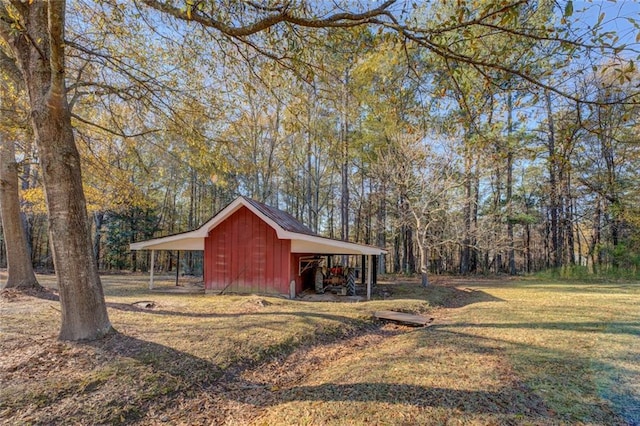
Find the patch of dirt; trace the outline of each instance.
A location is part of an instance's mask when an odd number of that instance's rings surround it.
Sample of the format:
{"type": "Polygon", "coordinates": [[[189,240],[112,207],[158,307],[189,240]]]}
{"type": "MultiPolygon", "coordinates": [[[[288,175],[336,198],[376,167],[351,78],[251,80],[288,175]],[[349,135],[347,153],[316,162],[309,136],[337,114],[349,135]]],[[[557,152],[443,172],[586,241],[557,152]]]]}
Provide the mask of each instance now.
{"type": "MultiPolygon", "coordinates": [[[[364,301],[366,297],[355,295],[357,296],[350,296],[335,294],[329,291],[319,294],[314,291],[310,290],[306,290],[298,295],[295,299],[307,302],[333,302],[356,303],[364,301]]],[[[366,289],[361,288],[357,287],[357,293],[366,295],[366,289]]]]}
{"type": "MultiPolygon", "coordinates": [[[[90,370],[96,365],[94,356],[90,354],[90,350],[80,345],[72,345],[54,340],[53,336],[40,339],[30,339],[28,344],[21,344],[20,356],[4,356],[1,366],[3,371],[7,374],[6,378],[8,382],[15,382],[27,378],[32,378],[42,375],[47,376],[57,374],[61,372],[65,375],[69,374],[71,370],[79,369],[90,370]]],[[[10,347],[6,348],[8,353],[13,352],[10,347]]]]}
{"type": "MultiPolygon", "coordinates": [[[[34,307],[42,308],[43,307],[54,310],[60,312],[59,308],[56,303],[49,303],[47,308],[46,305],[36,305],[39,301],[37,299],[48,301],[60,301],[57,292],[47,288],[40,289],[5,289],[0,292],[0,318],[5,315],[7,319],[4,322],[0,319],[0,330],[5,331],[12,328],[10,319],[17,315],[27,315],[34,314],[34,307]]],[[[31,331],[37,332],[36,329],[31,331]]]]}
{"type": "Polygon", "coordinates": [[[388,324],[384,324],[382,327],[371,330],[363,334],[328,344],[305,347],[298,350],[286,357],[262,365],[258,368],[245,371],[241,376],[243,380],[258,384],[271,389],[282,389],[294,386],[315,371],[324,368],[327,364],[377,345],[385,339],[413,329],[412,327],[388,324]]]}
{"type": "Polygon", "coordinates": [[[273,305],[273,303],[267,300],[260,297],[253,297],[241,302],[240,305],[243,311],[250,312],[255,311],[268,306],[273,305]]]}
{"type": "Polygon", "coordinates": [[[11,302],[28,300],[31,297],[47,300],[57,301],[59,300],[59,296],[56,290],[44,287],[37,288],[32,288],[22,289],[14,288],[4,289],[0,291],[0,303],[5,302],[9,303],[11,302]]]}
{"type": "Polygon", "coordinates": [[[152,301],[137,301],[130,304],[133,306],[140,309],[153,309],[157,307],[156,302],[152,301]]]}
{"type": "Polygon", "coordinates": [[[12,302],[24,296],[23,293],[15,289],[3,289],[0,293],[0,302],[12,302]]]}

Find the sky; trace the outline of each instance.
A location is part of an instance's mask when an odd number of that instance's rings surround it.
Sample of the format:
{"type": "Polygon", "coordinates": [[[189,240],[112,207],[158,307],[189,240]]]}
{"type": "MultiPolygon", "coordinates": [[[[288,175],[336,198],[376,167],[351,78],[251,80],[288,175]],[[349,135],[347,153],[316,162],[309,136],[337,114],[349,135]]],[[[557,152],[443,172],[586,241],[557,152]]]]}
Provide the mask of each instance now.
{"type": "Polygon", "coordinates": [[[593,0],[589,1],[574,1],[574,16],[579,22],[587,24],[591,26],[596,25],[601,14],[605,13],[601,23],[602,29],[606,31],[615,31],[621,43],[629,45],[630,49],[634,50],[636,55],[640,54],[640,43],[637,39],[640,29],[640,0],[593,0]]]}

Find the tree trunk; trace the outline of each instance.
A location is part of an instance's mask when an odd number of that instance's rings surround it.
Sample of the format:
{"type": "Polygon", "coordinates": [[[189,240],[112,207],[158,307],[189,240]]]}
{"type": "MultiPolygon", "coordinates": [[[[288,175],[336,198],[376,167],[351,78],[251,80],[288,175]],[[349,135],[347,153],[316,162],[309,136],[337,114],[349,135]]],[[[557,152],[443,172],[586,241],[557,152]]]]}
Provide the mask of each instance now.
{"type": "Polygon", "coordinates": [[[525,226],[525,251],[526,273],[532,273],[532,266],[531,243],[531,226],[528,222],[525,226]]]}
{"type": "Polygon", "coordinates": [[[464,164],[465,188],[464,221],[464,238],[462,244],[462,249],[460,255],[460,265],[459,270],[461,274],[468,274],[471,270],[471,233],[473,205],[473,190],[472,167],[472,160],[470,152],[470,147],[465,147],[465,153],[464,164]]]}
{"type": "Polygon", "coordinates": [[[0,33],[10,46],[21,70],[28,95],[31,109],[31,119],[40,159],[48,213],[49,232],[61,303],[62,321],[59,338],[63,340],[86,340],[99,338],[111,330],[101,284],[93,254],[89,224],[82,184],[79,153],[75,144],[70,109],[66,96],[64,56],[65,1],[58,1],[21,3],[22,7],[18,11],[24,31],[20,32],[8,32],[6,21],[0,24],[0,33]]]}
{"type": "Polygon", "coordinates": [[[559,218],[559,209],[560,207],[557,180],[557,164],[558,160],[555,144],[555,132],[550,92],[546,91],[545,95],[548,120],[548,143],[547,147],[549,156],[548,161],[549,180],[550,192],[550,227],[552,247],[552,266],[556,268],[562,266],[562,253],[561,236],[559,218]]]}
{"type": "Polygon", "coordinates": [[[479,198],[480,194],[480,179],[477,164],[473,173],[472,172],[473,188],[473,194],[472,198],[473,200],[471,208],[471,230],[470,239],[469,268],[469,272],[474,273],[478,272],[478,251],[477,247],[478,241],[477,242],[478,228],[478,215],[480,202],[479,198]]]}
{"type": "Polygon", "coordinates": [[[2,268],[6,268],[6,259],[5,255],[6,255],[5,251],[4,236],[4,232],[2,228],[0,223],[0,239],[2,239],[2,244],[0,244],[0,267],[2,268]]]}
{"type": "Polygon", "coordinates": [[[102,227],[104,220],[104,212],[95,212],[94,215],[94,222],[95,228],[93,242],[93,249],[94,257],[96,260],[96,264],[99,270],[100,268],[101,249],[102,231],[102,227]]]}
{"type": "MultiPolygon", "coordinates": [[[[495,173],[495,187],[493,197],[493,221],[494,221],[492,234],[494,249],[494,257],[492,261],[495,273],[502,273],[502,252],[503,248],[502,237],[502,228],[501,224],[502,220],[502,190],[503,186],[502,165],[502,161],[496,161],[494,175],[495,173]]],[[[497,143],[496,150],[496,154],[502,156],[502,147],[497,143]]]]}
{"type": "Polygon", "coordinates": [[[306,158],[305,189],[304,194],[307,213],[307,225],[315,232],[317,232],[317,227],[313,218],[312,187],[312,141],[310,128],[310,110],[308,113],[306,139],[307,144],[306,154],[306,158]]]}
{"type": "Polygon", "coordinates": [[[426,245],[423,243],[418,243],[419,248],[420,252],[420,263],[421,283],[422,287],[429,287],[428,270],[428,251],[426,245]]]}
{"type": "Polygon", "coordinates": [[[0,133],[0,211],[5,242],[8,273],[8,278],[3,288],[39,288],[40,286],[34,274],[20,212],[20,202],[18,188],[18,177],[14,143],[0,133]]]}
{"type": "Polygon", "coordinates": [[[341,239],[346,242],[349,238],[349,204],[350,200],[349,185],[349,147],[348,134],[349,130],[348,113],[348,71],[345,71],[345,77],[342,94],[342,114],[341,131],[342,153],[341,176],[341,239]]]}
{"type": "Polygon", "coordinates": [[[516,275],[515,253],[514,244],[514,231],[512,199],[513,185],[513,144],[512,140],[513,126],[513,118],[512,93],[509,91],[507,100],[508,114],[507,132],[508,134],[506,147],[507,153],[506,203],[507,215],[507,226],[509,275],[516,275]]]}
{"type": "MultiPolygon", "coordinates": [[[[27,248],[31,261],[32,266],[35,260],[34,255],[33,233],[34,221],[34,214],[27,215],[24,210],[20,212],[25,234],[27,248]]],[[[27,161],[23,161],[21,182],[21,190],[27,190],[35,186],[37,181],[37,169],[32,171],[31,164],[32,158],[27,157],[27,161]]],[[[35,158],[34,150],[31,142],[24,149],[25,154],[35,158]]],[[[32,140],[33,136],[29,135],[28,141],[32,140]]],[[[23,206],[22,201],[21,199],[21,206],[23,206]]]]}
{"type": "MultiPolygon", "coordinates": [[[[376,224],[376,245],[379,247],[386,247],[386,206],[387,202],[386,197],[386,184],[383,180],[378,202],[377,205],[378,207],[377,211],[376,224]]],[[[382,274],[386,273],[386,262],[378,262],[378,273],[382,274]]]]}
{"type": "Polygon", "coordinates": [[[575,240],[577,251],[577,263],[579,266],[583,266],[583,262],[582,239],[582,234],[578,222],[573,220],[576,216],[576,211],[575,198],[572,205],[572,226],[576,225],[573,231],[575,236],[575,240]]]}
{"type": "Polygon", "coordinates": [[[413,246],[413,230],[411,226],[405,226],[404,233],[404,251],[405,255],[403,264],[405,273],[412,274],[416,272],[416,267],[415,256],[413,246]]]}
{"type": "Polygon", "coordinates": [[[600,247],[602,236],[602,200],[599,195],[596,200],[593,222],[593,227],[590,247],[589,251],[592,257],[593,272],[597,273],[602,270],[603,264],[603,251],[600,247]]]}
{"type": "Polygon", "coordinates": [[[394,238],[393,261],[393,272],[398,273],[402,272],[401,255],[401,251],[402,227],[401,231],[397,232],[394,238]]]}
{"type": "Polygon", "coordinates": [[[574,233],[574,199],[571,194],[571,177],[570,173],[567,173],[565,185],[566,202],[565,209],[565,222],[564,220],[565,227],[564,234],[566,237],[566,246],[565,251],[567,255],[569,264],[574,266],[576,265],[575,240],[576,235],[574,233]]]}

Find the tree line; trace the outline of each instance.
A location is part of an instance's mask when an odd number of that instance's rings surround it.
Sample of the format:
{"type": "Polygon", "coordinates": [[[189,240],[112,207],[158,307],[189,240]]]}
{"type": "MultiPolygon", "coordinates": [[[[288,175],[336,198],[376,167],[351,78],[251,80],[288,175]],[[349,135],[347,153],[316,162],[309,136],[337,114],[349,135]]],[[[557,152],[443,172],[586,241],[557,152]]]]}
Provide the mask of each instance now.
{"type": "MultiPolygon", "coordinates": [[[[94,288],[86,306],[100,305],[101,290],[96,270],[146,270],[149,255],[129,252],[128,243],[196,228],[240,193],[287,211],[322,235],[385,247],[390,253],[380,265],[382,272],[422,273],[425,284],[432,273],[528,273],[550,268],[583,267],[595,272],[620,268],[635,271],[638,266],[638,134],[637,51],[608,28],[605,11],[575,11],[570,0],[561,8],[553,1],[405,3],[392,1],[370,5],[327,5],[233,2],[217,7],[204,2],[124,2],[77,0],[27,3],[3,1],[0,8],[3,87],[2,145],[14,147],[3,161],[17,176],[0,175],[1,180],[19,181],[20,215],[29,264],[55,269],[67,300],[75,300],[71,288],[94,288]]],[[[177,267],[176,254],[162,253],[156,264],[165,271],[177,267]]],[[[186,255],[179,266],[190,272],[198,270],[198,258],[186,255]]],[[[3,211],[3,241],[17,228],[5,225],[3,211]]],[[[0,254],[0,263],[6,262],[10,244],[0,254]]],[[[78,337],[76,330],[60,336],[78,337]]]]}

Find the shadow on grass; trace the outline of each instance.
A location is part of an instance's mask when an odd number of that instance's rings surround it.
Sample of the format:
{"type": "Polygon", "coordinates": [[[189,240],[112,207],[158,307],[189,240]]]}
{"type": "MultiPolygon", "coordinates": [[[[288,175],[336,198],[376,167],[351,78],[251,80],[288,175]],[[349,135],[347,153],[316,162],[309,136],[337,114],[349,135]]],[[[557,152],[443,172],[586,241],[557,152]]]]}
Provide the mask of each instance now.
{"type": "MultiPolygon", "coordinates": [[[[468,414],[511,416],[525,422],[544,423],[558,419],[557,415],[548,409],[543,398],[531,390],[528,384],[533,382],[537,388],[548,385],[548,380],[556,380],[558,386],[570,386],[573,393],[583,379],[579,376],[571,378],[575,383],[561,383],[562,378],[548,378],[546,372],[554,369],[545,367],[542,376],[530,378],[526,382],[512,381],[498,390],[470,390],[422,386],[400,383],[365,382],[352,384],[324,383],[313,386],[300,385],[273,391],[270,382],[259,382],[243,379],[242,372],[247,369],[260,369],[265,362],[291,354],[306,344],[286,342],[270,347],[253,359],[242,358],[248,354],[238,354],[238,359],[227,366],[217,365],[210,361],[170,347],[121,334],[115,333],[102,340],[88,344],[113,358],[129,358],[141,364],[140,371],[153,370],[141,379],[136,394],[141,393],[140,401],[127,411],[118,414],[128,422],[139,420],[152,411],[158,413],[175,410],[176,401],[190,401],[187,405],[197,406],[212,397],[222,404],[226,401],[247,404],[260,410],[288,402],[305,401],[365,402],[369,403],[404,404],[420,408],[438,407],[468,414]]],[[[505,345],[513,345],[524,362],[534,365],[560,365],[572,371],[584,371],[593,361],[531,345],[478,336],[436,325],[415,332],[423,334],[425,345],[439,344],[454,347],[459,351],[475,353],[497,352],[502,357],[505,345]]],[[[607,400],[614,401],[616,412],[633,425],[637,415],[631,407],[640,405],[636,397],[609,386],[607,400]]],[[[589,414],[583,421],[621,423],[604,403],[595,408],[587,403],[577,409],[589,414]]],[[[201,415],[207,423],[225,422],[228,410],[211,410],[201,415]]],[[[314,347],[321,347],[325,344],[320,337],[314,337],[314,341],[306,343],[314,347]]],[[[559,417],[574,421],[580,417],[566,417],[562,413],[559,417]]],[[[370,333],[373,329],[361,329],[360,333],[370,333]]],[[[612,368],[603,364],[599,369],[612,368]]],[[[329,338],[327,342],[335,342],[335,338],[329,338]]]]}
{"type": "Polygon", "coordinates": [[[390,295],[389,300],[401,298],[424,300],[429,303],[429,306],[451,308],[460,308],[471,304],[485,302],[499,302],[504,300],[480,290],[476,290],[471,288],[433,284],[425,288],[416,283],[401,283],[378,284],[376,290],[378,293],[390,295]]]}
{"type": "Polygon", "coordinates": [[[538,329],[557,330],[561,330],[592,333],[615,334],[627,334],[636,336],[640,336],[640,322],[547,322],[517,323],[465,323],[461,322],[453,324],[436,324],[432,325],[431,329],[445,329],[449,327],[462,328],[483,328],[506,329],[529,329],[534,330],[538,329]]]}
{"type": "Polygon", "coordinates": [[[103,424],[126,424],[137,421],[146,416],[149,410],[161,413],[174,405],[173,397],[200,391],[221,378],[224,372],[223,368],[209,361],[171,347],[143,340],[114,331],[100,340],[81,343],[95,349],[97,353],[108,356],[108,366],[118,372],[110,380],[111,392],[120,392],[124,395],[120,399],[116,396],[104,402],[108,405],[101,411],[102,418],[86,418],[96,415],[83,410],[75,415],[81,423],[87,421],[103,424]]]}
{"type": "Polygon", "coordinates": [[[11,292],[44,300],[55,301],[59,301],[59,296],[56,290],[46,287],[41,286],[36,288],[29,288],[23,289],[17,288],[7,289],[3,289],[2,292],[11,292]]]}
{"type": "Polygon", "coordinates": [[[521,287],[529,289],[539,289],[551,292],[568,293],[578,293],[601,294],[609,296],[614,292],[621,294],[636,294],[640,293],[640,283],[633,283],[621,284],[613,283],[611,284],[605,283],[583,282],[577,281],[562,281],[546,282],[542,281],[522,282],[521,287]]]}
{"type": "MultiPolygon", "coordinates": [[[[375,293],[389,295],[384,297],[385,300],[408,299],[426,301],[431,307],[460,308],[474,303],[491,302],[500,302],[504,300],[480,290],[450,286],[434,285],[424,288],[414,283],[403,283],[378,284],[375,293]]],[[[244,315],[259,315],[259,312],[251,311],[228,314],[171,311],[155,308],[146,308],[130,303],[106,302],[107,307],[121,311],[160,315],[200,318],[233,317],[244,315]]],[[[46,300],[59,301],[59,296],[56,290],[45,288],[38,291],[28,291],[27,295],[46,300]]],[[[307,312],[282,313],[284,314],[321,317],[331,319],[339,319],[343,317],[307,312]]],[[[143,298],[150,295],[148,292],[141,292],[139,296],[143,298]]],[[[174,293],[173,296],[192,295],[188,294],[174,293]]],[[[271,315],[275,312],[268,312],[263,315],[271,315]]],[[[212,304],[216,303],[213,298],[212,304]]]]}
{"type": "Polygon", "coordinates": [[[217,379],[224,373],[222,368],[206,360],[168,346],[136,338],[114,331],[103,339],[84,343],[87,345],[92,346],[113,356],[131,358],[145,364],[150,365],[159,370],[179,377],[189,383],[206,383],[217,379]]]}
{"type": "Polygon", "coordinates": [[[519,386],[502,388],[498,391],[470,390],[465,390],[390,383],[369,383],[337,384],[329,383],[315,386],[302,386],[282,391],[279,402],[303,401],[371,402],[377,402],[412,405],[418,407],[439,407],[453,409],[468,413],[483,414],[522,415],[535,418],[548,417],[549,413],[542,399],[525,388],[519,386]]]}
{"type": "MultiPolygon", "coordinates": [[[[288,342],[266,348],[263,353],[249,361],[246,354],[240,354],[232,365],[223,367],[204,359],[171,347],[115,333],[101,341],[88,344],[112,356],[135,360],[152,370],[152,374],[137,378],[141,383],[142,391],[138,408],[126,412],[124,417],[127,421],[142,418],[145,407],[152,405],[155,410],[174,407],[173,396],[187,396],[198,399],[198,394],[221,392],[228,398],[265,408],[289,401],[352,401],[398,403],[422,407],[444,407],[471,413],[488,413],[531,416],[544,420],[550,416],[541,398],[517,382],[495,391],[475,390],[463,390],[392,383],[369,382],[350,384],[325,383],[315,386],[299,386],[275,392],[270,391],[267,384],[241,380],[239,374],[242,370],[268,360],[276,354],[280,356],[292,353],[300,347],[300,343],[292,344],[288,342]]],[[[585,323],[562,322],[558,323],[473,324],[465,323],[435,325],[423,331],[425,344],[439,341],[457,349],[477,353],[501,350],[501,345],[520,345],[516,356],[521,356],[526,363],[542,365],[549,363],[568,366],[577,371],[593,369],[604,371],[615,367],[602,363],[595,364],[592,360],[529,345],[521,344],[462,333],[449,328],[518,328],[537,329],[541,328],[615,333],[638,334],[639,323],[610,323],[605,325],[613,330],[603,329],[602,324],[594,322],[585,323]]],[[[406,291],[397,291],[395,295],[427,300],[433,306],[460,307],[479,302],[494,302],[502,300],[482,291],[435,285],[431,288],[406,291]]],[[[200,318],[238,317],[245,315],[272,315],[314,317],[352,323],[355,319],[338,315],[303,311],[299,312],[256,312],[221,314],[215,313],[194,313],[142,308],[125,303],[108,303],[109,308],[148,314],[200,318]]],[[[614,401],[617,410],[631,424],[640,424],[636,407],[640,406],[637,395],[616,388],[615,383],[603,390],[608,400],[614,401]]],[[[544,385],[553,369],[544,368],[540,377],[533,378],[544,385]]],[[[313,337],[315,346],[323,345],[319,337],[313,337]]],[[[618,369],[612,374],[626,374],[618,369]]],[[[572,380],[581,381],[580,375],[572,380]]]]}
{"type": "Polygon", "coordinates": [[[254,311],[231,313],[213,313],[191,312],[174,311],[151,308],[142,308],[131,304],[121,303],[107,302],[107,307],[113,309],[128,312],[140,313],[154,315],[194,318],[233,318],[257,316],[263,316],[276,317],[280,316],[289,317],[293,316],[305,318],[316,318],[337,321],[345,323],[352,323],[358,320],[355,318],[325,313],[304,311],[300,311],[286,312],[274,310],[264,311],[254,311]]]}
{"type": "MultiPolygon", "coordinates": [[[[107,309],[108,308],[126,312],[165,316],[170,316],[192,318],[235,318],[243,316],[256,316],[260,315],[269,316],[296,316],[308,318],[317,318],[352,323],[356,319],[348,317],[324,313],[305,311],[285,312],[274,310],[261,312],[253,309],[261,309],[257,306],[248,305],[250,310],[244,312],[228,313],[217,313],[187,312],[159,309],[155,307],[145,307],[138,304],[141,302],[129,303],[106,302],[107,309]]],[[[51,289],[43,288],[44,289],[22,291],[19,293],[43,300],[60,301],[59,294],[51,289]]]]}
{"type": "MultiPolygon", "coordinates": [[[[438,407],[459,411],[470,414],[490,414],[516,416],[522,419],[537,420],[549,418],[550,414],[542,399],[517,383],[496,391],[464,390],[391,383],[366,383],[342,384],[328,383],[315,386],[299,386],[273,391],[269,383],[249,381],[242,378],[241,372],[247,368],[256,368],[269,359],[268,355],[258,362],[240,360],[225,369],[206,360],[172,348],[117,333],[114,333],[101,341],[88,344],[114,358],[131,358],[153,369],[154,373],[149,376],[154,380],[153,384],[144,383],[140,393],[147,393],[141,400],[142,404],[129,412],[120,414],[127,422],[140,420],[149,409],[158,412],[172,409],[178,400],[185,397],[195,400],[206,399],[211,395],[253,406],[258,409],[263,409],[287,402],[310,401],[362,402],[412,405],[419,408],[438,407]]],[[[212,411],[205,415],[208,422],[229,420],[212,411]]],[[[283,348],[284,352],[292,353],[296,348],[283,348]]],[[[318,343],[313,346],[320,346],[325,343],[318,343]]]]}
{"type": "MultiPolygon", "coordinates": [[[[502,357],[505,347],[511,347],[519,363],[541,366],[540,375],[529,376],[526,382],[515,381],[497,390],[466,390],[395,383],[366,382],[349,384],[325,383],[314,386],[298,386],[272,391],[270,384],[243,379],[241,372],[249,368],[259,369],[262,364],[277,357],[287,356],[300,348],[304,343],[283,342],[279,347],[270,347],[253,359],[242,358],[242,354],[230,365],[223,367],[191,354],[163,345],[116,333],[101,341],[89,344],[113,356],[130,358],[152,368],[156,372],[152,376],[157,383],[143,386],[152,389],[144,399],[144,407],[131,411],[126,420],[140,419],[151,406],[156,412],[175,407],[175,398],[186,398],[196,401],[209,395],[221,396],[224,400],[235,401],[262,409],[288,402],[302,401],[373,402],[410,405],[420,408],[437,407],[475,414],[514,416],[521,421],[546,422],[554,420],[608,422],[612,424],[639,424],[640,418],[638,397],[613,381],[600,387],[581,376],[581,372],[596,371],[606,372],[608,377],[627,374],[605,363],[533,345],[480,336],[446,328],[478,326],[469,324],[438,325],[416,332],[424,334],[424,345],[432,345],[436,340],[440,345],[455,346],[457,350],[473,353],[495,353],[502,357]],[[543,398],[531,390],[530,385],[537,389],[549,387],[566,389],[572,404],[566,413],[555,413],[547,407],[543,398]],[[603,402],[595,405],[589,397],[590,393],[597,393],[612,403],[613,408],[603,402]],[[555,371],[550,377],[548,371],[555,371]]],[[[309,346],[320,347],[329,342],[335,342],[335,337],[324,340],[316,336],[309,346]]],[[[372,332],[371,328],[359,330],[360,333],[372,332]]],[[[208,413],[206,419],[221,415],[208,413]]],[[[573,323],[566,323],[564,327],[574,327],[573,323]]]]}
{"type": "MultiPolygon", "coordinates": [[[[448,308],[460,308],[472,304],[486,302],[502,302],[504,300],[483,291],[467,288],[462,289],[454,287],[441,287],[443,294],[437,297],[432,297],[430,303],[432,303],[436,306],[440,306],[448,308]]],[[[435,291],[434,296],[438,293],[435,291]]]]}
{"type": "MultiPolygon", "coordinates": [[[[561,408],[566,411],[559,413],[559,417],[568,421],[601,424],[640,425],[640,396],[629,387],[629,378],[634,377],[636,372],[619,366],[592,358],[587,351],[585,356],[528,343],[523,343],[492,337],[482,336],[448,328],[464,327],[469,328],[478,327],[482,328],[494,326],[499,329],[501,324],[451,324],[449,325],[435,325],[425,331],[430,335],[430,339],[456,347],[462,351],[481,353],[498,353],[502,355],[508,350],[515,368],[519,370],[519,375],[526,377],[526,386],[539,390],[552,389],[563,390],[552,399],[562,399],[561,408]],[[592,395],[597,395],[607,401],[594,399],[592,395]]],[[[429,345],[429,340],[425,339],[422,345],[429,345]]]]}

